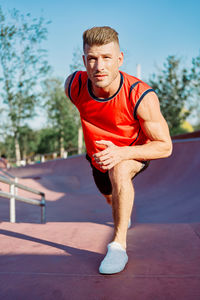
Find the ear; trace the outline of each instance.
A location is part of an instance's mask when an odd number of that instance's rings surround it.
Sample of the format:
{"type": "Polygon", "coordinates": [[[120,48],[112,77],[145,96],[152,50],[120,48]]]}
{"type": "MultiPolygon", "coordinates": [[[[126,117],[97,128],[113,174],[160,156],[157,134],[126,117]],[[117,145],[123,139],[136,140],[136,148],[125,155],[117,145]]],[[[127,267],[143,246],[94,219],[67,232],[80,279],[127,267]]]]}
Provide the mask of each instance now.
{"type": "Polygon", "coordinates": [[[120,52],[118,59],[118,63],[119,67],[122,66],[123,62],[124,56],[123,52],[120,52]]]}
{"type": "Polygon", "coordinates": [[[85,55],[82,55],[83,61],[85,67],[86,69],[86,59],[85,55]]]}

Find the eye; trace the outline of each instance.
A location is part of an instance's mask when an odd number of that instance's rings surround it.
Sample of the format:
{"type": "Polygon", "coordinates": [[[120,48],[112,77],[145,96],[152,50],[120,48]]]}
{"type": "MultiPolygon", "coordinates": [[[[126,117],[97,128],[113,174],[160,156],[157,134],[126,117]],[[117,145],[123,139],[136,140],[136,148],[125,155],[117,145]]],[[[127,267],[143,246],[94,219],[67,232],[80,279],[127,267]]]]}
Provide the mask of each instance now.
{"type": "Polygon", "coordinates": [[[88,61],[95,61],[97,59],[94,57],[88,57],[88,61]]]}

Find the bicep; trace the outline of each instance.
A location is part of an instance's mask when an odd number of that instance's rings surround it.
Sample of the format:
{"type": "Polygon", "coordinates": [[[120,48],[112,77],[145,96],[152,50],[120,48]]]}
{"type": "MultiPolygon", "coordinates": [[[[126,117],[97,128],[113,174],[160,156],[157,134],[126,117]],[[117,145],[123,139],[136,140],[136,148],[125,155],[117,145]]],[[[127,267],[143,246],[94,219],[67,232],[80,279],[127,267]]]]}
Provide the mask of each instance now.
{"type": "Polygon", "coordinates": [[[151,92],[152,93],[147,94],[142,101],[139,106],[137,112],[137,116],[139,120],[141,126],[144,132],[148,138],[152,141],[159,141],[168,142],[171,140],[167,123],[162,114],[160,110],[160,106],[158,98],[156,94],[151,92]]]}

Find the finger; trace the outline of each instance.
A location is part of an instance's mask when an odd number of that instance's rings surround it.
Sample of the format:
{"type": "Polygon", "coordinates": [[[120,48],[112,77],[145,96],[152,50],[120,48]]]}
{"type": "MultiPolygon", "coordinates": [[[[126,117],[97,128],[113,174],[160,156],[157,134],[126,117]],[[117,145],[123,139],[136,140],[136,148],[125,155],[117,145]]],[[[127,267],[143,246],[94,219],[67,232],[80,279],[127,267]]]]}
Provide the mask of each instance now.
{"type": "Polygon", "coordinates": [[[107,166],[113,163],[113,160],[112,159],[108,159],[102,162],[103,167],[104,166],[107,166]]]}
{"type": "Polygon", "coordinates": [[[103,165],[100,167],[104,170],[109,170],[113,168],[115,164],[113,163],[110,164],[105,166],[103,165]]]}
{"type": "Polygon", "coordinates": [[[106,166],[112,163],[113,161],[113,160],[109,158],[109,159],[102,161],[95,161],[101,166],[106,166]]]}
{"type": "Polygon", "coordinates": [[[111,141],[101,140],[100,141],[96,141],[97,144],[106,145],[106,146],[110,146],[114,145],[111,141]]]}
{"type": "Polygon", "coordinates": [[[104,150],[94,154],[93,156],[94,158],[98,158],[102,156],[107,154],[108,152],[108,150],[106,149],[104,150]]]}
{"type": "Polygon", "coordinates": [[[108,166],[101,166],[99,167],[103,170],[109,170],[108,166]]]}
{"type": "Polygon", "coordinates": [[[106,153],[108,154],[101,155],[98,157],[96,159],[97,163],[99,160],[101,162],[111,158],[110,154],[106,153]]]}

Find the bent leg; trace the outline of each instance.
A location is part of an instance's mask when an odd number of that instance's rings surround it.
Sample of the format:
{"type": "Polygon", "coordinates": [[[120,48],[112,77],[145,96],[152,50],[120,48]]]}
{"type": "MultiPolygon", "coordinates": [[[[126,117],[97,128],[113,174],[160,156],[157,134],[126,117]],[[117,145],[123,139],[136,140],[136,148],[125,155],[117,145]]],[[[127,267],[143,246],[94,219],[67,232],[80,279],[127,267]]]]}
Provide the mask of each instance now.
{"type": "Polygon", "coordinates": [[[139,172],[144,165],[140,162],[132,160],[128,160],[120,163],[114,167],[109,171],[109,176],[111,181],[112,187],[112,209],[115,228],[114,229],[114,234],[113,241],[118,243],[122,245],[126,250],[127,229],[133,206],[134,198],[134,190],[133,186],[132,179],[135,175],[135,174],[139,172]]]}

